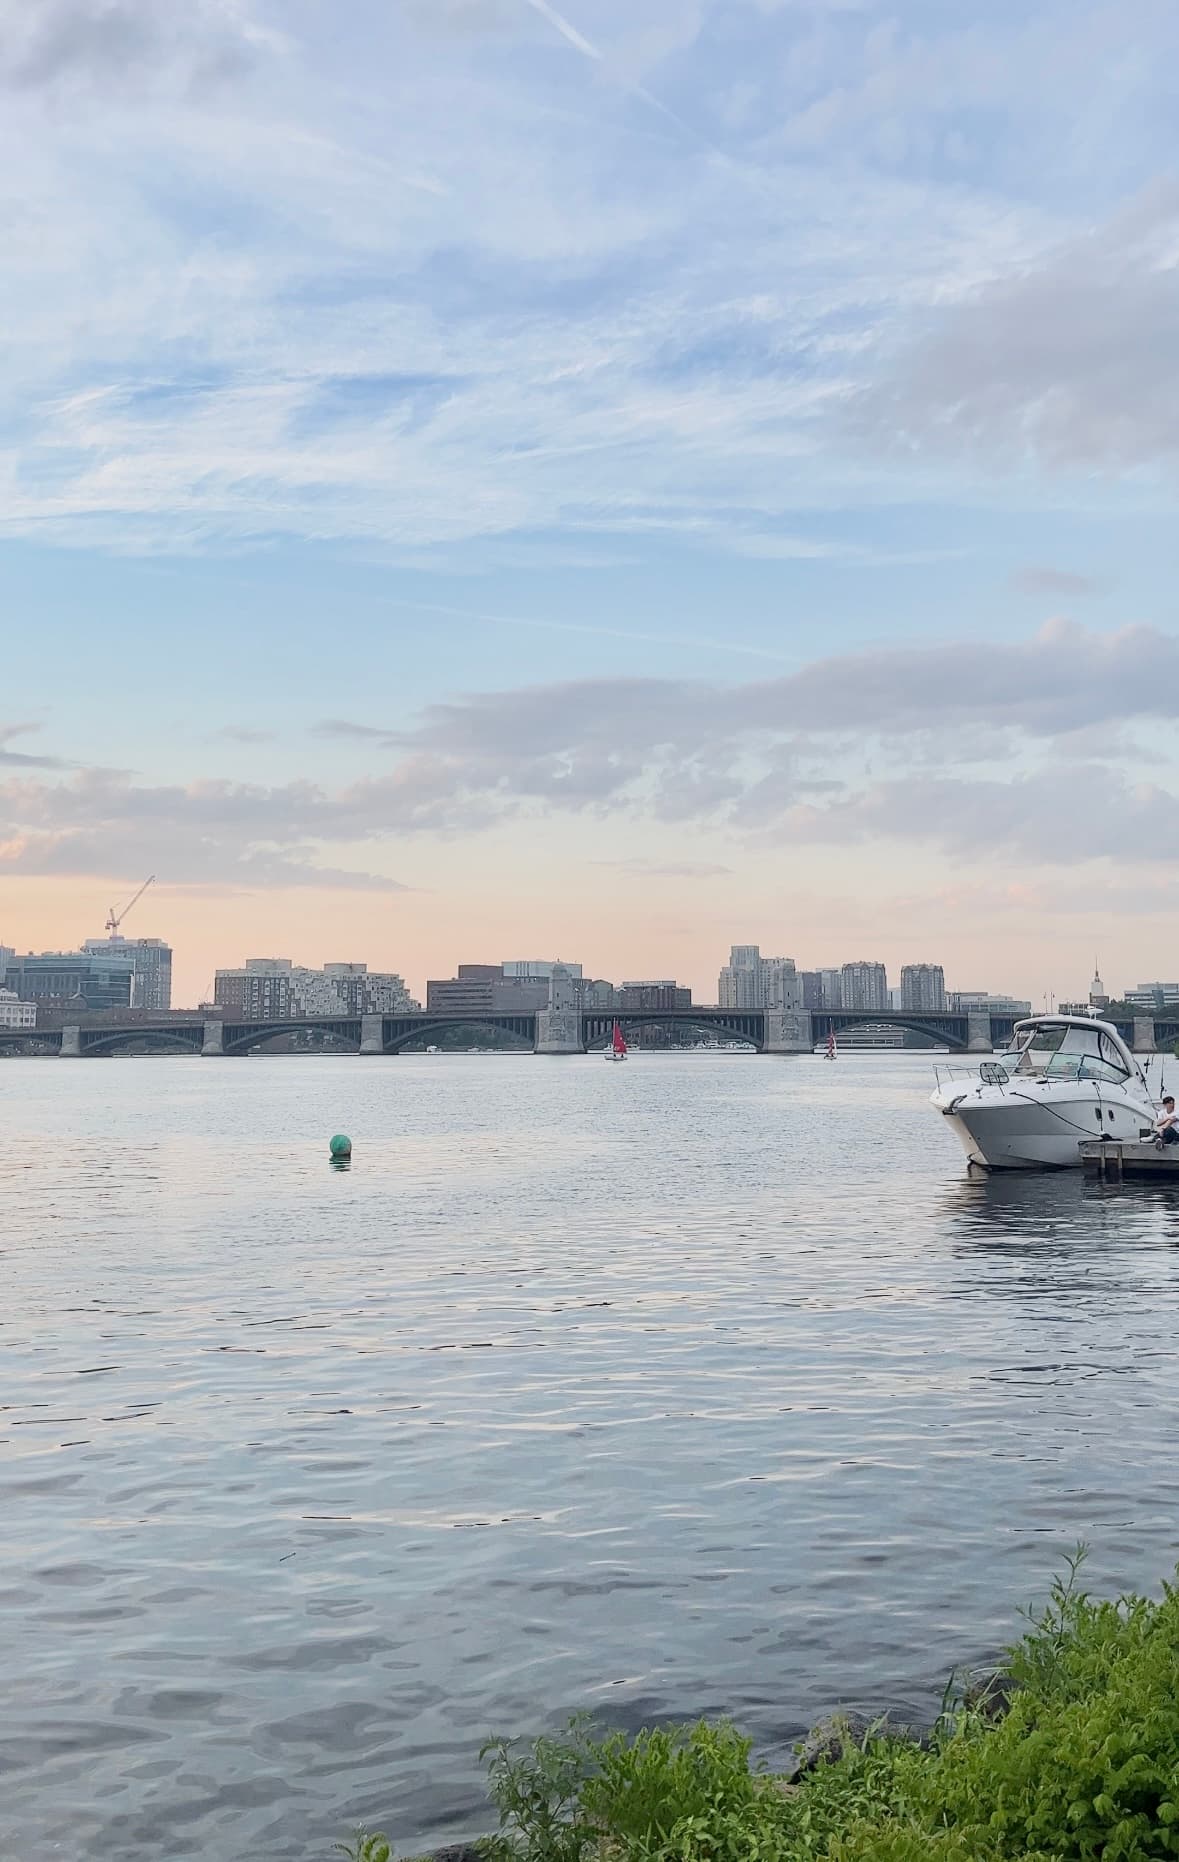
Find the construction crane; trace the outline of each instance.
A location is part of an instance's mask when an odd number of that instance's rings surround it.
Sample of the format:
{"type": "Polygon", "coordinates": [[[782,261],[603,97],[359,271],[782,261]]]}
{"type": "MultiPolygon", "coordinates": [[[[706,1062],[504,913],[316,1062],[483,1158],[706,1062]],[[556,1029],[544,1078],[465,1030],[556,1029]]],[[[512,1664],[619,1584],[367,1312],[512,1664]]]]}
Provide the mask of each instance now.
{"type": "Polygon", "coordinates": [[[144,883],[121,912],[117,912],[113,906],[110,909],[105,927],[112,941],[118,937],[122,922],[154,882],[156,875],[151,875],[144,883]]]}

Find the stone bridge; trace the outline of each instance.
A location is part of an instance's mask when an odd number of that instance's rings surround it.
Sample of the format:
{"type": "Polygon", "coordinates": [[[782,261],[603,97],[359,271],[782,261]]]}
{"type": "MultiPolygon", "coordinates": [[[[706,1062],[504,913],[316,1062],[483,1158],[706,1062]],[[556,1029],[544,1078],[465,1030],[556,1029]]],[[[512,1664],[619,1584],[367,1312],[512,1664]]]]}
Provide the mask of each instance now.
{"type": "MultiPolygon", "coordinates": [[[[426,1011],[345,1017],[301,1017],[272,1021],[247,1021],[180,1013],[122,1023],[108,1015],[84,1018],[55,1030],[18,1031],[0,1029],[0,1045],[21,1050],[49,1048],[68,1058],[102,1057],[148,1042],[154,1049],[215,1057],[242,1056],[281,1035],[308,1034],[329,1038],[364,1055],[394,1055],[412,1043],[428,1043],[451,1028],[486,1027],[512,1035],[541,1055],[579,1053],[608,1042],[616,1018],[625,1029],[651,1025],[697,1031],[720,1039],[744,1042],[764,1053],[809,1053],[829,1038],[866,1025],[895,1027],[915,1033],[955,1052],[986,1053],[1005,1045],[1012,1035],[1012,1015],[882,1011],[741,1011],[702,1006],[662,1011],[542,1011],[524,1014],[443,1014],[426,1011]]],[[[1179,1018],[1139,1017],[1115,1024],[1128,1044],[1143,1055],[1170,1048],[1179,1036],[1179,1018]]]]}

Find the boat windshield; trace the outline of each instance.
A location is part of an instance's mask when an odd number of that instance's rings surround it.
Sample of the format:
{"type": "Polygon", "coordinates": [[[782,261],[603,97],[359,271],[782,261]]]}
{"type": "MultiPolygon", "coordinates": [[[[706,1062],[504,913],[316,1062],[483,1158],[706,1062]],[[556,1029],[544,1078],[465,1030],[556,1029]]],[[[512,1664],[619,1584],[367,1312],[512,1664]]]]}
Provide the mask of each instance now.
{"type": "Polygon", "coordinates": [[[1050,1079],[1074,1079],[1125,1083],[1131,1076],[1131,1071],[1119,1049],[1103,1029],[1072,1024],[1034,1024],[1031,1028],[1018,1031],[1011,1049],[1000,1057],[1000,1062],[1009,1076],[1033,1076],[1050,1079]]]}

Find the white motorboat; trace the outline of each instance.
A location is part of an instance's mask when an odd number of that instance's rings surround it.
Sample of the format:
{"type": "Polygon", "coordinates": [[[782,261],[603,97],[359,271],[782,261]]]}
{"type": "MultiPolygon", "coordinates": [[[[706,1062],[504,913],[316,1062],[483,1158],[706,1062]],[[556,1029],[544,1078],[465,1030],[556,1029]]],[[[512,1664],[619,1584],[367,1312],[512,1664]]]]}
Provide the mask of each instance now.
{"type": "Polygon", "coordinates": [[[1050,1014],[1017,1022],[1009,1051],[981,1064],[976,1075],[954,1068],[938,1069],[938,1085],[930,1101],[955,1129],[970,1163],[986,1169],[1079,1168],[1081,1141],[1097,1139],[1134,1139],[1150,1134],[1157,1116],[1143,1069],[1113,1026],[1085,1016],[1050,1014]]]}

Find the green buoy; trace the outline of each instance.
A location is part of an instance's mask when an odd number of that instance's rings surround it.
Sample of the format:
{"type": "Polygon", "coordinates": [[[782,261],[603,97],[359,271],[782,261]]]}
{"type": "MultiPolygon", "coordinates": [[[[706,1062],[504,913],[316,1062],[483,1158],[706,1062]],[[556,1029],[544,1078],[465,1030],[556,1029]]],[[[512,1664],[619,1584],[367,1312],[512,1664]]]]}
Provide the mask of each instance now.
{"type": "Polygon", "coordinates": [[[332,1158],[346,1158],[351,1156],[352,1148],[352,1140],[345,1134],[336,1134],[330,1140],[329,1148],[332,1158]]]}

